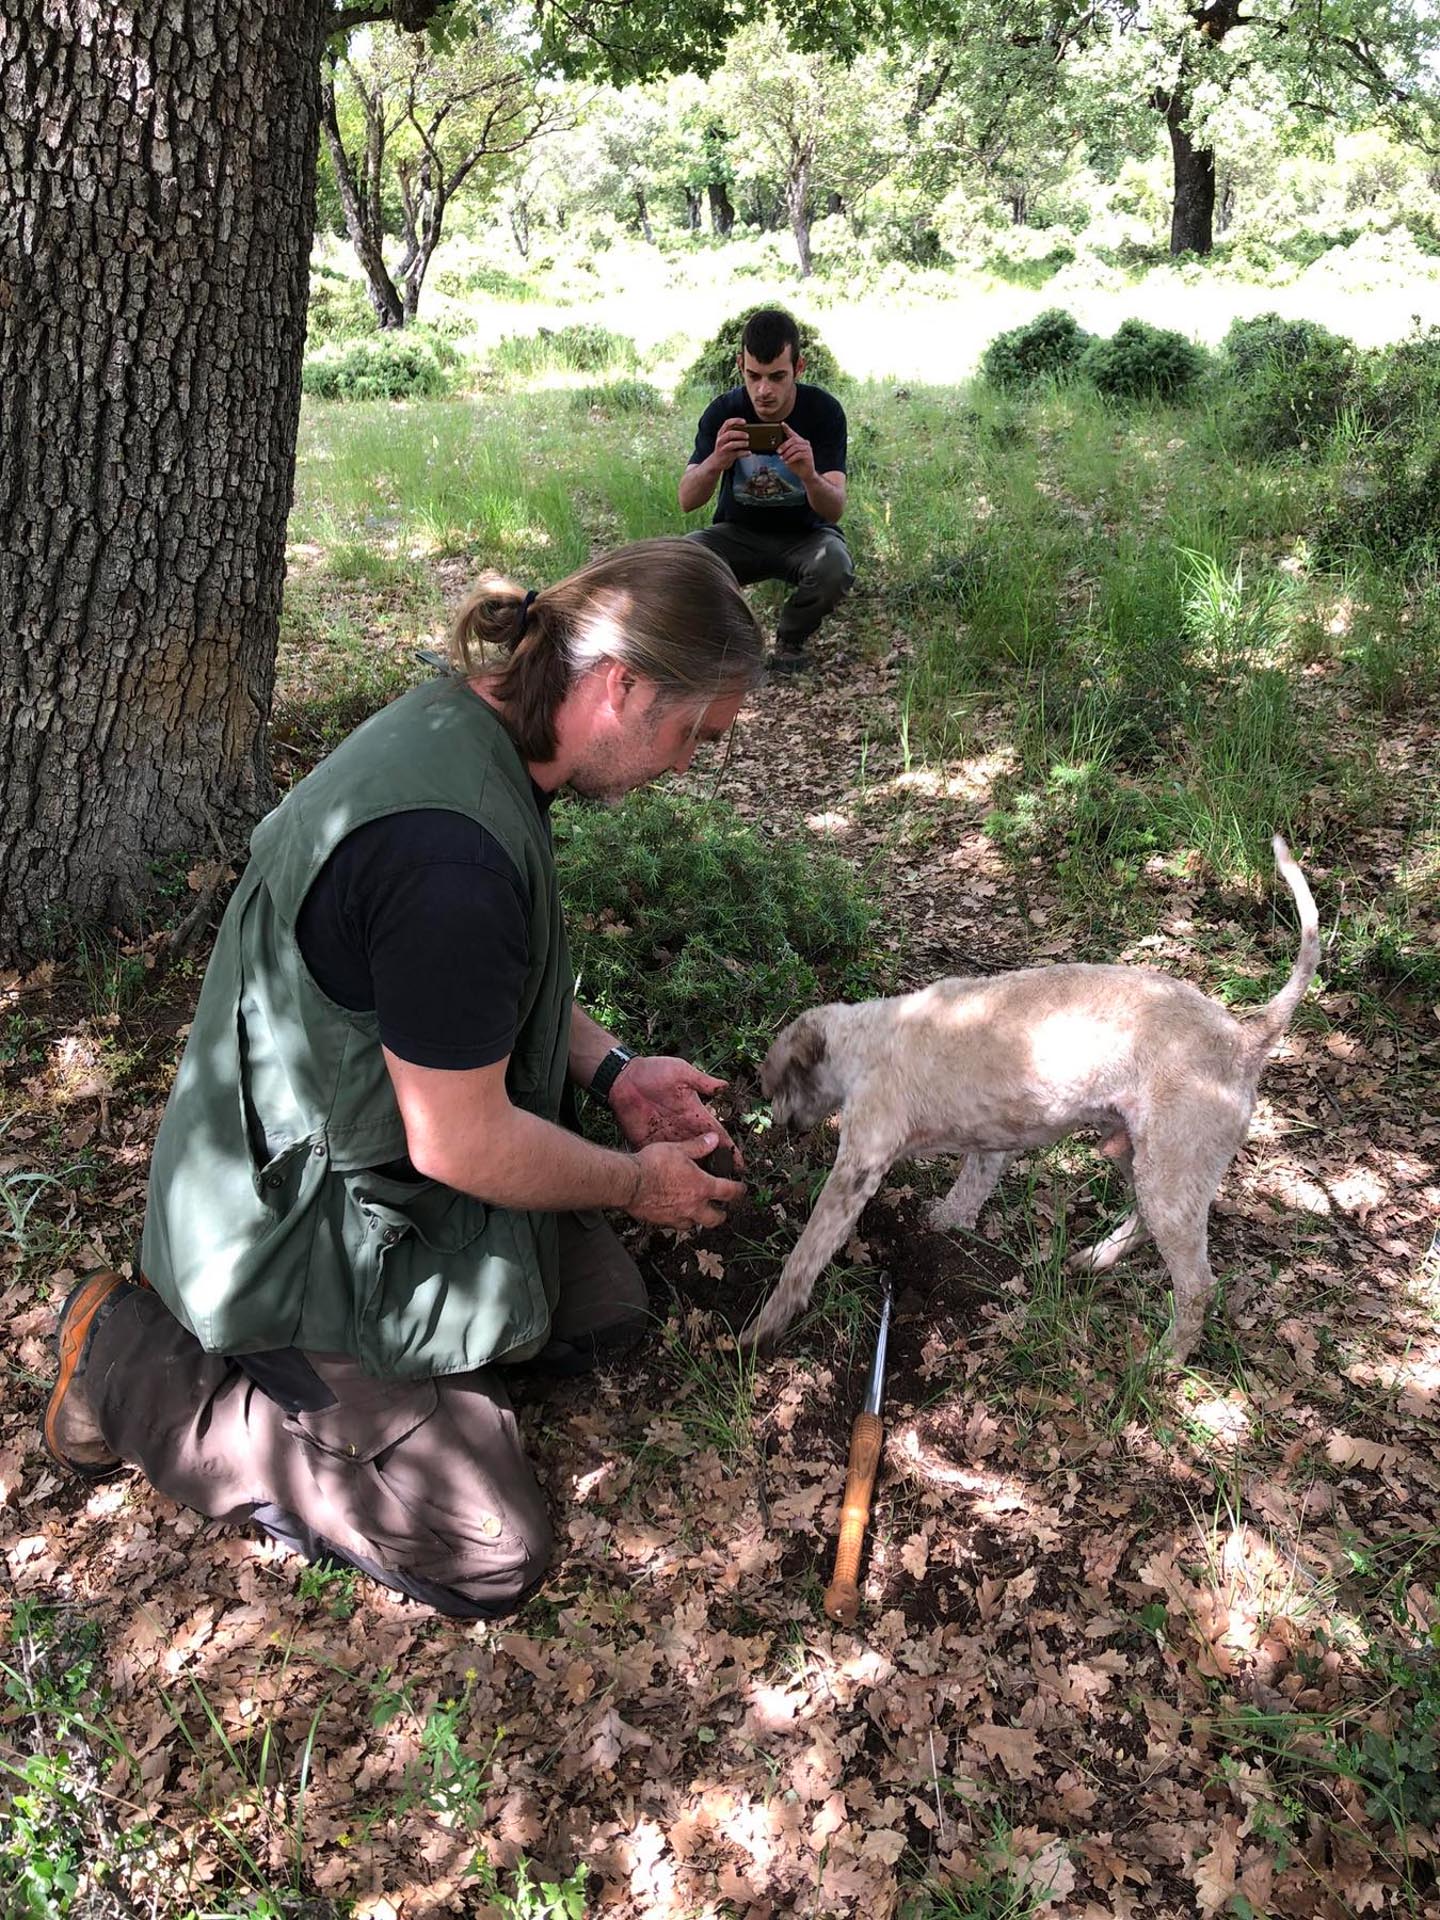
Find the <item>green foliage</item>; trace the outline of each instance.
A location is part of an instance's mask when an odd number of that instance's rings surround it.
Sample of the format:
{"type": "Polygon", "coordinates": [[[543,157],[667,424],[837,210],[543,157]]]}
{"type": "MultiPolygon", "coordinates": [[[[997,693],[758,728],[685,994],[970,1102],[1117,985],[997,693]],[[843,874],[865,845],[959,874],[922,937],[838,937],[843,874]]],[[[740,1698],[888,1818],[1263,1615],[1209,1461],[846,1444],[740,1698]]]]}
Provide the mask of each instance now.
{"type": "Polygon", "coordinates": [[[621,379],[601,385],[577,390],[571,399],[572,410],[578,412],[598,412],[606,414],[659,414],[665,410],[665,401],[659,390],[648,382],[632,379],[621,379]]]}
{"type": "Polygon", "coordinates": [[[1310,446],[1330,434],[1360,394],[1360,374],[1353,343],[1314,322],[1270,313],[1233,323],[1222,343],[1222,364],[1233,390],[1226,414],[1235,440],[1246,451],[1262,457],[1310,446]]]}
{"type": "Polygon", "coordinates": [[[1003,387],[1020,387],[1045,379],[1063,378],[1075,371],[1092,339],[1066,310],[1055,308],[1043,312],[1034,320],[996,336],[987,347],[981,361],[982,374],[993,384],[1003,387]]]}
{"type": "Polygon", "coordinates": [[[378,333],[374,337],[323,346],[305,357],[301,384],[306,395],[315,398],[362,401],[424,398],[443,394],[450,385],[449,368],[458,363],[453,349],[415,329],[378,333]]]}
{"type": "Polygon", "coordinates": [[[1132,319],[1124,322],[1111,338],[1092,340],[1081,357],[1078,371],[1110,399],[1175,399],[1194,384],[1205,368],[1205,352],[1180,333],[1132,319]]]}
{"type": "Polygon", "coordinates": [[[984,268],[997,278],[1012,284],[1034,288],[1042,286],[1065,266],[1070,264],[1077,258],[1074,247],[1064,242],[1059,242],[1042,255],[1017,257],[1000,250],[993,251],[985,257],[984,268]]]}
{"type": "Polygon", "coordinates": [[[867,939],[871,915],[856,877],[841,861],[801,844],[770,842],[726,806],[653,790],[634,793],[619,807],[604,810],[562,799],[554,813],[556,849],[579,988],[588,1008],[633,1044],[716,1064],[758,1063],[779,1026],[807,1004],[875,992],[875,968],[867,939]]]}
{"type": "Polygon", "coordinates": [[[500,1876],[488,1860],[478,1856],[471,1873],[490,1910],[505,1920],[584,1920],[589,1906],[586,1891],[590,1868],[583,1862],[561,1880],[531,1879],[531,1861],[522,1854],[513,1868],[514,1892],[505,1892],[500,1876]]]}
{"type": "MultiPolygon", "coordinates": [[[[702,346],[683,376],[681,384],[705,389],[713,393],[725,392],[739,383],[738,358],[742,332],[750,314],[766,303],[759,301],[728,318],[702,346]]],[[[811,323],[795,315],[801,343],[801,353],[805,363],[802,379],[807,383],[832,390],[845,379],[834,354],[811,323]]]]}
{"type": "Polygon", "coordinates": [[[322,264],[312,267],[308,308],[307,343],[312,349],[328,342],[373,334],[376,326],[374,311],[362,285],[352,278],[322,264]]]}
{"type": "Polygon", "coordinates": [[[532,334],[508,336],[500,341],[493,354],[493,364],[498,371],[526,375],[551,371],[598,372],[633,369],[639,362],[639,353],[633,340],[595,323],[579,322],[553,329],[542,327],[532,334]]]}

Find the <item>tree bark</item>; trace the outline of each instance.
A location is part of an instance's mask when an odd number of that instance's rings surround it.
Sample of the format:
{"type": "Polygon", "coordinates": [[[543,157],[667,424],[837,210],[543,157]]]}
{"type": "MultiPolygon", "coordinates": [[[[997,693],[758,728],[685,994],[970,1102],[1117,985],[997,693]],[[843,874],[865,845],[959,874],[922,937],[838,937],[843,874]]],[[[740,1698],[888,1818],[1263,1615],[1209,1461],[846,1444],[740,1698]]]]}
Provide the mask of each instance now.
{"type": "Polygon", "coordinates": [[[327,76],[322,87],[322,123],[344,214],[347,233],[366,278],[368,294],[381,330],[403,327],[405,320],[404,304],[384,261],[381,180],[386,134],[382,101],[373,99],[356,83],[366,120],[366,147],[359,179],[341,138],[332,76],[327,76]]]}
{"type": "Polygon", "coordinates": [[[723,237],[729,236],[733,229],[736,213],[724,182],[711,180],[707,185],[712,231],[723,237]]]}
{"type": "Polygon", "coordinates": [[[1173,256],[1188,251],[1208,255],[1213,249],[1213,226],[1216,192],[1216,170],[1214,149],[1195,147],[1183,122],[1189,104],[1178,90],[1169,94],[1165,112],[1173,155],[1173,192],[1170,249],[1173,256]]]}
{"type": "Polygon", "coordinates": [[[799,271],[802,278],[809,277],[812,271],[810,235],[811,222],[809,204],[810,176],[814,150],[812,142],[797,150],[792,150],[792,161],[786,184],[786,200],[791,229],[796,246],[799,271]]]}
{"type": "Polygon", "coordinates": [[[322,0],[221,0],[183,19],[159,0],[114,9],[96,0],[53,0],[0,19],[0,619],[0,955],[20,962],[53,950],[78,924],[140,925],[161,868],[213,851],[216,833],[240,857],[248,828],[272,799],[266,726],[272,695],[298,419],[320,104],[320,53],[330,17],[322,0]]]}

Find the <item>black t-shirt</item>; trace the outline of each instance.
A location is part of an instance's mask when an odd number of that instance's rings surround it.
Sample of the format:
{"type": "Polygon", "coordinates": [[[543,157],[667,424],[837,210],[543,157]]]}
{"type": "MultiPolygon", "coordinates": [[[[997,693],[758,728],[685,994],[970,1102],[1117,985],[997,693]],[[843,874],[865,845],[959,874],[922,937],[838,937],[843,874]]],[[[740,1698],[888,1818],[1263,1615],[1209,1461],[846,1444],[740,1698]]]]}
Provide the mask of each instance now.
{"type": "MultiPolygon", "coordinates": [[[[800,480],[776,454],[744,454],[722,476],[714,521],[729,521],[758,533],[795,534],[832,524],[813,511],[800,480]]],[[[847,423],[842,405],[824,389],[798,383],[794,407],[784,423],[812,445],[816,473],[845,472],[847,456],[847,423]]],[[[737,416],[754,423],[759,417],[743,384],[714,399],[701,417],[690,461],[692,465],[709,458],[725,420],[737,416]]]]}
{"type": "MultiPolygon", "coordinates": [[[[520,876],[505,849],[480,825],[453,811],[423,809],[385,816],[348,834],[328,860],[306,895],[296,925],[302,958],[320,987],[345,1009],[376,1012],[382,1043],[398,1057],[422,1067],[462,1070],[494,1064],[512,1051],[529,959],[529,908],[520,876]]],[[[534,789],[543,811],[550,797],[534,789]]]]}

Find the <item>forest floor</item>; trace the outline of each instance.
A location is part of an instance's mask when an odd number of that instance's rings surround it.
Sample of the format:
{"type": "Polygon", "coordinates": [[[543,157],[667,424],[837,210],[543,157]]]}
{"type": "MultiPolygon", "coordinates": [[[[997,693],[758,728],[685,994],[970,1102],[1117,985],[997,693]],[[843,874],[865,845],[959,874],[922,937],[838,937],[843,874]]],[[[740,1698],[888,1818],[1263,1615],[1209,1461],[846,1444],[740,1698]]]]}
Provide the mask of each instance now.
{"type": "MultiPolygon", "coordinates": [[[[4,1746],[14,1765],[65,1748],[86,1913],[467,1914],[1064,1916],[1439,1913],[1440,1272],[1432,1240],[1440,1214],[1440,1009],[1398,993],[1380,1007],[1319,985],[1267,1073],[1254,1126],[1213,1211],[1212,1256],[1225,1296],[1186,1372],[1164,1368],[1165,1274],[1148,1252],[1099,1282],[1064,1277],[1063,1251],[1115,1197],[1090,1146],[1072,1141],[1013,1170],[972,1235],[935,1235],[923,1222],[940,1170],[896,1167],[779,1357],[752,1368],[732,1338],[775,1279],[833,1152],[833,1135],[783,1142],[755,1124],[758,1090],[736,1084],[724,1099],[749,1163],[750,1196],[721,1231],[636,1238],[656,1291],[657,1333],[634,1356],[593,1379],[516,1392],[524,1434],[552,1504],[560,1553],[541,1595],[499,1627],[442,1621],[349,1575],[309,1573],[274,1548],[175,1507],[128,1473],[92,1489],[55,1472],[39,1447],[55,1308],[80,1271],[128,1260],[140,1218],[149,1145],[194,992],[196,964],[144,989],[145,953],[0,982],[7,1037],[0,1175],[12,1219],[0,1281],[7,1390],[0,1416],[0,1545],[10,1582],[4,1746]],[[820,1610],[882,1268],[897,1289],[882,1463],[856,1629],[833,1627],[820,1610]]],[[[882,660],[860,599],[821,637],[819,675],[758,690],[724,769],[690,776],[778,834],[811,834],[864,870],[897,985],[1066,957],[1148,961],[1212,989],[1239,948],[1283,969],[1295,950],[1292,904],[1156,868],[1117,943],[1114,915],[1088,922],[1038,863],[1017,876],[981,830],[1004,745],[977,722],[965,757],[907,766],[895,713],[903,640],[882,660]]],[[[1389,731],[1380,821],[1350,844],[1346,898],[1321,866],[1309,873],[1327,930],[1384,881],[1440,754],[1440,715],[1411,711],[1389,731]]]]}

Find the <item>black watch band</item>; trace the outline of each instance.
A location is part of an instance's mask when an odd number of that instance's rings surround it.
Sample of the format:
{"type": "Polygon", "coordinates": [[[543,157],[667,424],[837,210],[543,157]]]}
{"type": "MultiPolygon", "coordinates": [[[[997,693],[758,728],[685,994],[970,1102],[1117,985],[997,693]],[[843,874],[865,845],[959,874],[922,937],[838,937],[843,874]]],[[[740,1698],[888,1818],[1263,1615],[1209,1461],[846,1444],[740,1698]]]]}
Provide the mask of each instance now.
{"type": "Polygon", "coordinates": [[[617,1044],[606,1053],[592,1077],[589,1090],[595,1097],[608,1100],[611,1089],[622,1070],[635,1057],[630,1051],[617,1044]]]}

